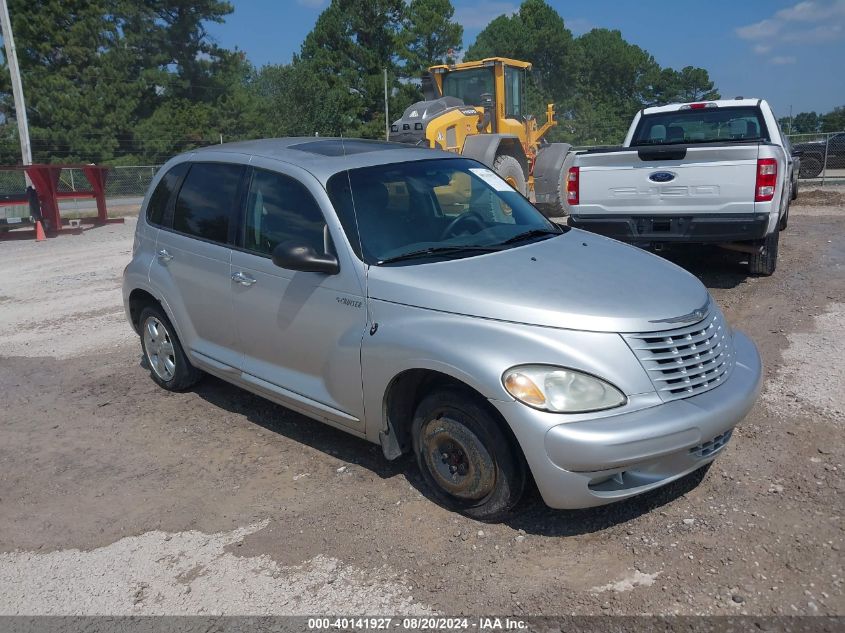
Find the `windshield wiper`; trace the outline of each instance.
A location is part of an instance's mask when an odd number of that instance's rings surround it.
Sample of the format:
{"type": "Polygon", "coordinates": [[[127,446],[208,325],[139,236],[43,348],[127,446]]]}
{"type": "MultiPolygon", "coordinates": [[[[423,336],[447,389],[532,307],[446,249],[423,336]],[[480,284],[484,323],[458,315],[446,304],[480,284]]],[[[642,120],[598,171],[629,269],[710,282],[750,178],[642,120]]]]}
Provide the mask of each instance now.
{"type": "Polygon", "coordinates": [[[564,232],[560,230],[544,229],[533,229],[520,233],[508,239],[501,243],[503,245],[513,244],[528,239],[544,235],[558,235],[564,232]]]}
{"type": "Polygon", "coordinates": [[[381,265],[389,263],[435,255],[442,255],[451,254],[468,251],[471,252],[492,252],[500,250],[499,246],[485,246],[471,245],[459,246],[452,246],[430,247],[409,252],[377,261],[377,265],[381,265]]]}

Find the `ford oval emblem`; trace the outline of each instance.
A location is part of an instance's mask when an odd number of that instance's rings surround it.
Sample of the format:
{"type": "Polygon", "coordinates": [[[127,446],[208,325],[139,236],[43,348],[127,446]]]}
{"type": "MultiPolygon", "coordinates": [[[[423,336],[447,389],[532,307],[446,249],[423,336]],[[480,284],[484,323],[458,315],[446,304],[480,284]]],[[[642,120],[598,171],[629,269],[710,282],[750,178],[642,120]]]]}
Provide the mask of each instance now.
{"type": "Polygon", "coordinates": [[[665,171],[659,171],[651,174],[649,177],[650,180],[657,183],[666,183],[671,181],[675,179],[675,174],[671,172],[665,171]]]}

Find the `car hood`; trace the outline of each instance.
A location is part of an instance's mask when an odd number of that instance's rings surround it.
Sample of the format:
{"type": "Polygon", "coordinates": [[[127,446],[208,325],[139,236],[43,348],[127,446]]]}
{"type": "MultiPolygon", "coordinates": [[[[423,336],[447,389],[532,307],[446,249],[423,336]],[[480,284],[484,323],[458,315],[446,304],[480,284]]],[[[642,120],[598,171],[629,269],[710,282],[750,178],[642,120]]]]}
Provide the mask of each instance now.
{"type": "Polygon", "coordinates": [[[559,236],[497,252],[453,260],[395,266],[371,266],[368,275],[369,298],[433,310],[532,325],[600,332],[644,332],[671,329],[703,318],[695,312],[706,308],[710,297],[707,290],[694,276],[670,262],[635,247],[593,234],[574,229],[559,236]]]}

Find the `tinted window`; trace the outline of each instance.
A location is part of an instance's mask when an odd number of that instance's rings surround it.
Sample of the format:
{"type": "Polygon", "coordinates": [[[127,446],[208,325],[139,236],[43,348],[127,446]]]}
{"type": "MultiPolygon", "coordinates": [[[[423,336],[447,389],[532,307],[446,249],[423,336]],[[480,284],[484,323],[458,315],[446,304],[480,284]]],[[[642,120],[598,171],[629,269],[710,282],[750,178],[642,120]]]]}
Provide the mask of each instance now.
{"type": "Polygon", "coordinates": [[[158,225],[162,224],[166,212],[167,206],[181,178],[187,170],[189,165],[186,163],[180,163],[169,170],[159,182],[154,191],[150,199],[147,209],[147,219],[150,224],[158,225]]]}
{"type": "Polygon", "coordinates": [[[246,210],[244,244],[247,249],[264,254],[271,254],[275,247],[282,242],[291,241],[310,246],[319,254],[328,250],[328,237],[325,231],[326,225],[323,215],[315,199],[301,183],[294,179],[280,174],[255,169],[250,187],[246,210]]]}
{"type": "Polygon", "coordinates": [[[755,107],[706,107],[702,108],[659,113],[643,116],[634,135],[632,145],[674,144],[758,140],[769,140],[767,130],[759,109],[755,107]]]}
{"type": "Polygon", "coordinates": [[[178,231],[213,241],[223,243],[227,242],[230,217],[236,215],[238,188],[243,170],[242,166],[217,163],[197,163],[192,165],[179,192],[174,213],[173,228],[178,231]]]}
{"type": "Polygon", "coordinates": [[[459,98],[467,105],[482,106],[482,94],[494,94],[494,77],[492,68],[481,68],[468,70],[454,71],[446,74],[443,83],[443,95],[459,98]]]}
{"type": "Polygon", "coordinates": [[[506,66],[504,74],[506,95],[506,113],[508,117],[518,118],[522,118],[523,114],[524,79],[525,71],[514,67],[506,66]]]}

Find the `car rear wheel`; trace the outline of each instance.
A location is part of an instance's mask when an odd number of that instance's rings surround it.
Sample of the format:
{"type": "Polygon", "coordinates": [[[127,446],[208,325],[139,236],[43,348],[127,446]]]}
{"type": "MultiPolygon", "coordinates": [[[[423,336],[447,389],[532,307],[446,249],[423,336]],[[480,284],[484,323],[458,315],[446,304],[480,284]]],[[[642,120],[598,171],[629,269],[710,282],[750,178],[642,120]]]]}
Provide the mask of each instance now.
{"type": "Polygon", "coordinates": [[[413,448],[421,472],[433,495],[442,506],[479,520],[490,521],[500,520],[508,514],[521,498],[525,487],[525,468],[521,455],[499,426],[499,421],[470,394],[456,389],[446,389],[430,394],[418,405],[412,427],[413,448]]]}
{"type": "Polygon", "coordinates": [[[776,230],[755,244],[762,247],[760,251],[749,256],[749,270],[751,274],[765,276],[771,276],[775,271],[777,262],[780,230],[776,230]]]}
{"type": "Polygon", "coordinates": [[[195,384],[202,376],[202,372],[190,364],[172,325],[162,309],[156,306],[147,306],[140,314],[140,336],[145,361],[149,368],[152,379],[160,386],[171,391],[181,391],[195,384]]]}

